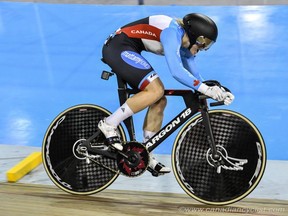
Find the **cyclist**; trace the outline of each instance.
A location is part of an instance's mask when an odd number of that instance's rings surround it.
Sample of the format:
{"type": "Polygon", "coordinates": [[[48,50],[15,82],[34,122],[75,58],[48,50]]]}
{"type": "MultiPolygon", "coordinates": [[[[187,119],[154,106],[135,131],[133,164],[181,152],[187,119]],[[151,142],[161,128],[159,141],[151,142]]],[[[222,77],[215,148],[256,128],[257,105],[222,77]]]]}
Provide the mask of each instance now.
{"type": "MultiPolygon", "coordinates": [[[[172,75],[177,81],[218,101],[223,101],[227,106],[233,101],[234,97],[231,93],[225,91],[217,86],[207,86],[195,66],[194,58],[198,51],[208,50],[216,40],[218,35],[218,30],[216,25],[213,20],[205,15],[197,13],[186,14],[183,19],[178,19],[163,15],[153,15],[128,24],[120,28],[110,35],[104,44],[102,52],[103,56],[103,61],[109,65],[113,71],[129,84],[133,88],[142,90],[130,98],[111,115],[105,119],[100,121],[98,126],[112,146],[119,150],[123,150],[116,128],[122,121],[136,113],[148,107],[143,126],[144,143],[159,131],[162,125],[163,115],[164,109],[167,103],[164,94],[164,86],[160,78],[146,59],[141,54],[142,50],[165,56],[169,68],[172,75]]],[[[170,173],[170,169],[159,162],[151,155],[149,167],[160,174],[170,173]]]]}

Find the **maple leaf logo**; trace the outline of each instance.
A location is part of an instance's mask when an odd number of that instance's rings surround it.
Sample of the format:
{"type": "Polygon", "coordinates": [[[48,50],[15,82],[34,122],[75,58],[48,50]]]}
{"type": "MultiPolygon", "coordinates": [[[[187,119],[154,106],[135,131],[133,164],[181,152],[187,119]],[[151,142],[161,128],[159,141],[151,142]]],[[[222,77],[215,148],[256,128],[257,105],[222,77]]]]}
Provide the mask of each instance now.
{"type": "Polygon", "coordinates": [[[196,86],[201,82],[198,80],[194,80],[194,81],[193,85],[196,86]]]}

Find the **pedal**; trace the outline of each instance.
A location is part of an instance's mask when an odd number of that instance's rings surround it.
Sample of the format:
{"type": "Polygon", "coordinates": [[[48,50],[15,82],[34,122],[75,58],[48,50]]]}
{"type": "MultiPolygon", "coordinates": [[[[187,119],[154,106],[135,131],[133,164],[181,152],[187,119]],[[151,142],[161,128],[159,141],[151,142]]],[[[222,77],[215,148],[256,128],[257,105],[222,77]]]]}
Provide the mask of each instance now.
{"type": "Polygon", "coordinates": [[[161,174],[155,170],[149,167],[146,169],[153,175],[151,176],[158,177],[160,175],[164,175],[162,174],[161,174]]]}
{"type": "MultiPolygon", "coordinates": [[[[164,175],[170,173],[170,171],[165,171],[167,172],[162,171],[162,172],[156,170],[158,169],[154,167],[154,169],[150,167],[147,168],[147,169],[152,175],[152,176],[156,177],[164,175]]],[[[158,165],[157,163],[156,167],[159,166],[165,167],[164,165],[158,162],[158,165]]]]}
{"type": "Polygon", "coordinates": [[[123,147],[119,138],[120,137],[110,137],[112,138],[107,138],[106,141],[108,145],[109,146],[110,146],[116,150],[118,151],[122,151],[123,149],[123,147]]]}

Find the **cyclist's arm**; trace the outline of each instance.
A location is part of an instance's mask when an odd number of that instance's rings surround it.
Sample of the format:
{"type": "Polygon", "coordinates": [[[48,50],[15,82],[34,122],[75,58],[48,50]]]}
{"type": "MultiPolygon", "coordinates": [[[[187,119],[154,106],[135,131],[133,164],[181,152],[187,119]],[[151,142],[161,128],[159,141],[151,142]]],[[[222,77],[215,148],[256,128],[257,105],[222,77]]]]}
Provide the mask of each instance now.
{"type": "Polygon", "coordinates": [[[192,73],[194,77],[195,77],[202,82],[204,81],[203,77],[201,76],[195,63],[194,58],[195,58],[189,50],[185,48],[181,48],[180,53],[181,51],[181,58],[184,68],[185,68],[190,72],[192,73]]]}
{"type": "Polygon", "coordinates": [[[185,66],[187,66],[188,68],[188,61],[187,61],[183,64],[181,57],[181,50],[182,38],[184,34],[184,30],[181,28],[172,27],[174,28],[168,28],[162,31],[160,38],[163,47],[166,60],[171,73],[174,78],[183,84],[187,86],[196,90],[198,90],[199,87],[202,83],[202,79],[199,79],[200,77],[199,73],[194,71],[194,68],[196,71],[196,67],[192,67],[194,63],[189,62],[189,68],[191,71],[186,69],[185,66]],[[193,75],[193,74],[197,74],[198,78],[193,75]]]}

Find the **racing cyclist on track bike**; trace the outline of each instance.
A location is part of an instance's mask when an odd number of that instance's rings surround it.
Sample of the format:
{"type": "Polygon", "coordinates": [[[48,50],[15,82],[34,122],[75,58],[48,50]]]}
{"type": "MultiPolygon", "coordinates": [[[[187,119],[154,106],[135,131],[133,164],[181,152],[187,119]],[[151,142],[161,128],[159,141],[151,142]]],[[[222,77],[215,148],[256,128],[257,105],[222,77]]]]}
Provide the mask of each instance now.
{"type": "MultiPolygon", "coordinates": [[[[131,97],[112,114],[99,122],[98,126],[107,139],[108,143],[118,150],[123,150],[117,131],[117,126],[123,121],[134,114],[148,107],[143,126],[144,143],[152,137],[160,130],[162,123],[164,110],[167,102],[164,93],[164,86],[160,78],[146,59],[141,54],[142,50],[165,56],[168,66],[173,77],[178,81],[188,87],[198,91],[218,101],[223,101],[227,106],[234,100],[234,96],[230,93],[217,86],[210,86],[206,85],[195,65],[194,57],[199,51],[208,50],[216,40],[218,35],[218,30],[216,25],[213,20],[205,15],[197,13],[191,13],[186,15],[183,19],[177,19],[164,15],[155,15],[144,18],[128,24],[120,28],[110,35],[104,44],[102,52],[104,62],[110,66],[112,70],[132,87],[141,90],[141,91],[131,97]]],[[[170,173],[170,169],[159,162],[150,154],[150,160],[149,167],[160,174],[170,173]]]]}

